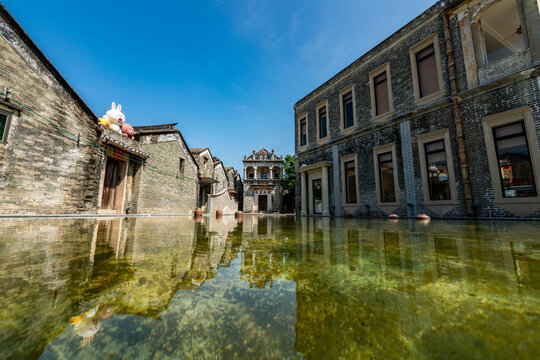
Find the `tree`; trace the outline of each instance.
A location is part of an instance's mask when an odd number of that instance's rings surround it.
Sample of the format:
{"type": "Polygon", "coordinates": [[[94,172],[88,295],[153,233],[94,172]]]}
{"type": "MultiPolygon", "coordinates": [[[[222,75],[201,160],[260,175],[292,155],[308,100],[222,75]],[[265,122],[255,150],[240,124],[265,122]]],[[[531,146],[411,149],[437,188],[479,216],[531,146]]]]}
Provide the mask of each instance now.
{"type": "Polygon", "coordinates": [[[290,155],[286,155],[284,160],[282,180],[282,185],[284,192],[283,200],[284,206],[284,211],[289,212],[294,211],[295,207],[295,174],[296,176],[295,168],[295,161],[294,157],[290,155]]]}

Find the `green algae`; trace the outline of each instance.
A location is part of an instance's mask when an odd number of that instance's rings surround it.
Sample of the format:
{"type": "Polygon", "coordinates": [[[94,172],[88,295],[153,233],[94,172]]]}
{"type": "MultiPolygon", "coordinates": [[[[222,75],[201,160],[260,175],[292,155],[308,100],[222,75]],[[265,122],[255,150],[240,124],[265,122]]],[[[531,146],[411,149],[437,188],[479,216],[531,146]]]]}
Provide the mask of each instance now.
{"type": "Polygon", "coordinates": [[[103,358],[218,359],[227,358],[266,359],[300,358],[315,359],[478,359],[535,358],[540,351],[540,241],[538,235],[540,222],[478,222],[434,221],[426,226],[411,221],[303,219],[247,216],[243,220],[206,218],[200,223],[188,218],[78,219],[0,220],[0,284],[3,293],[0,299],[0,358],[12,359],[103,358]],[[84,341],[72,320],[78,316],[100,325],[92,340],[84,341]]]}

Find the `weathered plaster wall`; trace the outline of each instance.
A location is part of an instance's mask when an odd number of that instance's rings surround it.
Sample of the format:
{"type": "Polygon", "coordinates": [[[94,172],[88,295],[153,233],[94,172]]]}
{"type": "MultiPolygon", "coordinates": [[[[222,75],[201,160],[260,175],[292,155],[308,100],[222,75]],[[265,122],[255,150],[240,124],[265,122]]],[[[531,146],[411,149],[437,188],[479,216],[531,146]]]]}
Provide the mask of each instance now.
{"type": "Polygon", "coordinates": [[[217,193],[209,195],[208,204],[208,214],[214,215],[217,210],[222,210],[224,215],[228,215],[235,214],[238,210],[238,202],[233,198],[229,194],[227,188],[217,193]]]}

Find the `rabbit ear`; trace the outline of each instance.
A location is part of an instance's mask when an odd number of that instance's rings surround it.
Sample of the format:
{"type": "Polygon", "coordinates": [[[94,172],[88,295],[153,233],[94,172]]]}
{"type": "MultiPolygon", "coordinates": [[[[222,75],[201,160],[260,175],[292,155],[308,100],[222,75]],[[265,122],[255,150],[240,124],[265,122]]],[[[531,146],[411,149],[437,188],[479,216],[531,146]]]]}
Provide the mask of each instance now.
{"type": "Polygon", "coordinates": [[[111,109],[111,110],[115,110],[116,108],[115,102],[112,102],[111,109]]]}
{"type": "Polygon", "coordinates": [[[116,109],[117,111],[121,111],[122,107],[123,106],[119,104],[117,108],[116,109]]]}

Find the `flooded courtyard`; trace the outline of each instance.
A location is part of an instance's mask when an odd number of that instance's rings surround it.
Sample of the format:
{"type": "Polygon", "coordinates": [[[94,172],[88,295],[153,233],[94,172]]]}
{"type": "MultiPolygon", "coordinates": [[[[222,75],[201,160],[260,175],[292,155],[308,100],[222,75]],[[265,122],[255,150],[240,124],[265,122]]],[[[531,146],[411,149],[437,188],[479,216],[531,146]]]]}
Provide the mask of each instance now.
{"type": "Polygon", "coordinates": [[[0,219],[0,330],[0,359],[230,359],[323,359],[346,358],[379,359],[407,358],[424,359],[534,359],[540,352],[540,222],[490,222],[436,221],[423,225],[411,220],[373,220],[247,216],[239,221],[232,217],[204,218],[199,222],[187,217],[104,219],[0,219]]]}

